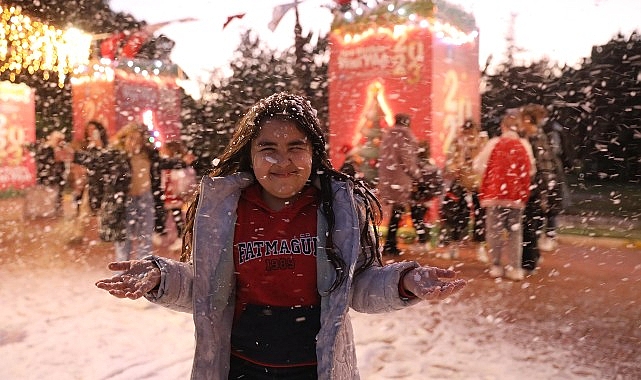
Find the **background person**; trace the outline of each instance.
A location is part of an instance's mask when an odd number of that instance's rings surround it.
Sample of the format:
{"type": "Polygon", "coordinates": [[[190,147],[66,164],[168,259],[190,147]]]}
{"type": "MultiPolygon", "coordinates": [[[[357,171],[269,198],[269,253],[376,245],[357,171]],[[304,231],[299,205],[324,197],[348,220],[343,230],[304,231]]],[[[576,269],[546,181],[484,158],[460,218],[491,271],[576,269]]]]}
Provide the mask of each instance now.
{"type": "Polygon", "coordinates": [[[93,119],[87,123],[84,133],[84,138],[80,152],[74,155],[74,164],[79,165],[85,168],[85,173],[78,172],[78,176],[81,183],[74,195],[74,199],[77,211],[79,210],[83,196],[87,192],[89,208],[92,214],[96,216],[101,206],[104,193],[104,183],[103,178],[104,164],[97,159],[108,146],[109,142],[106,128],[99,122],[93,119]]]}
{"type": "Polygon", "coordinates": [[[162,195],[160,184],[160,170],[165,169],[186,167],[186,163],[180,160],[161,158],[158,151],[149,140],[147,127],[143,124],[131,123],[121,128],[113,137],[109,148],[90,158],[91,165],[101,166],[103,175],[104,195],[99,214],[101,240],[114,242],[116,260],[120,261],[144,257],[152,254],[152,245],[151,241],[154,228],[155,210],[154,193],[162,195]]]}
{"type": "Polygon", "coordinates": [[[536,173],[532,180],[532,192],[525,211],[524,230],[523,268],[528,271],[535,270],[540,259],[540,250],[553,250],[556,245],[556,217],[562,209],[562,178],[559,178],[558,173],[563,171],[562,164],[558,159],[549,141],[548,135],[543,131],[543,125],[547,117],[547,111],[542,105],[534,104],[529,104],[520,109],[523,118],[522,133],[530,144],[535,159],[536,173]]]}
{"type": "Polygon", "coordinates": [[[458,257],[459,244],[467,237],[470,224],[472,222],[472,230],[471,241],[477,243],[477,259],[485,263],[489,262],[485,246],[485,216],[484,211],[480,204],[478,193],[481,177],[472,170],[473,160],[487,142],[487,134],[483,134],[479,125],[470,120],[466,120],[460,128],[457,136],[453,141],[446,157],[445,170],[445,176],[448,183],[442,206],[442,219],[443,231],[441,235],[443,241],[449,248],[447,257],[454,259],[458,257]]]}
{"type": "MultiPolygon", "coordinates": [[[[196,189],[197,183],[195,171],[190,165],[186,167],[178,169],[167,169],[162,171],[162,187],[164,194],[164,201],[165,207],[174,223],[176,228],[177,236],[176,240],[168,248],[176,251],[181,249],[185,225],[183,214],[183,208],[186,202],[190,200],[196,189]]],[[[184,144],[178,140],[172,140],[165,143],[161,151],[165,157],[170,158],[181,159],[188,154],[187,150],[184,144]]]]}
{"type": "Polygon", "coordinates": [[[420,223],[414,225],[420,241],[427,242],[428,232],[422,220],[425,213],[425,209],[412,200],[413,187],[416,183],[421,181],[423,173],[419,157],[419,146],[416,138],[410,128],[410,115],[400,113],[395,116],[395,125],[385,130],[381,139],[378,174],[379,180],[377,185],[378,195],[382,202],[391,209],[388,225],[388,230],[383,249],[383,255],[400,256],[400,251],[397,245],[397,231],[402,216],[409,207],[412,216],[412,220],[420,223]]]}
{"type": "Polygon", "coordinates": [[[35,154],[36,168],[36,182],[41,185],[54,189],[56,191],[55,206],[55,215],[59,216],[63,214],[63,207],[62,202],[64,191],[67,181],[67,169],[66,162],[68,158],[68,152],[65,140],[65,135],[59,131],[52,131],[42,143],[36,146],[35,154]]]}
{"type": "Polygon", "coordinates": [[[509,108],[501,122],[501,136],[491,138],[474,160],[473,165],[474,170],[482,176],[479,194],[481,205],[486,210],[486,240],[492,264],[489,271],[491,277],[500,277],[504,276],[512,280],[519,281],[524,279],[525,274],[521,266],[522,254],[523,212],[530,193],[531,178],[536,171],[534,160],[530,146],[526,140],[519,137],[518,133],[521,129],[522,117],[518,110],[509,108]]]}

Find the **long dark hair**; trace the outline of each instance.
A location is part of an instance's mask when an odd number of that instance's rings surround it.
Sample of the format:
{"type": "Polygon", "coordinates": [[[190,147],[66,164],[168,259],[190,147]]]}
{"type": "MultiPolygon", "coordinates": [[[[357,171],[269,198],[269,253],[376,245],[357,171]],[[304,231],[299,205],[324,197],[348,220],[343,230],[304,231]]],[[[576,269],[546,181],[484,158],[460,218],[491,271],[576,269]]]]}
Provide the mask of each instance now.
{"type": "MultiPolygon", "coordinates": [[[[87,126],[93,125],[96,130],[98,130],[102,144],[104,148],[108,147],[109,141],[106,129],[103,124],[95,120],[91,120],[87,122],[87,126]]],[[[89,128],[85,127],[84,134],[84,143],[86,147],[89,142],[89,135],[88,137],[89,128]]]]}
{"type": "MultiPolygon", "coordinates": [[[[382,266],[382,261],[379,250],[379,237],[377,227],[381,219],[381,205],[366,184],[333,168],[329,159],[327,146],[315,110],[305,97],[281,91],[257,102],[242,118],[238,123],[234,134],[209,176],[224,176],[239,172],[252,172],[250,154],[251,142],[258,134],[266,120],[277,118],[293,122],[309,137],[312,147],[312,177],[318,178],[320,185],[321,208],[328,221],[327,251],[329,259],[338,273],[331,290],[335,289],[344,281],[346,274],[345,262],[338,253],[333,243],[333,232],[335,224],[335,216],[333,208],[333,195],[331,187],[331,179],[342,181],[354,181],[354,193],[364,201],[367,222],[360,234],[361,249],[367,257],[355,271],[359,273],[376,262],[382,266]]],[[[193,230],[198,194],[196,194],[187,211],[186,224],[181,261],[188,261],[191,257],[193,230]]]]}

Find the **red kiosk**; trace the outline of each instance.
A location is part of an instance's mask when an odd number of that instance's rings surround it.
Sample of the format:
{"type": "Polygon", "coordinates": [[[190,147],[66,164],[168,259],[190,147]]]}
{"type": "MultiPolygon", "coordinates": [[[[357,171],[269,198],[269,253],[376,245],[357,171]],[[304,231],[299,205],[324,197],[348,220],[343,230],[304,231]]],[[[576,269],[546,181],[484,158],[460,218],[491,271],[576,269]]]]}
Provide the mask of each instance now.
{"type": "Polygon", "coordinates": [[[441,1],[410,0],[381,3],[377,8],[364,10],[352,9],[338,11],[330,32],[331,54],[329,65],[329,91],[330,155],[334,166],[340,167],[348,151],[355,152],[365,159],[367,175],[375,176],[379,140],[382,130],[392,125],[395,113],[408,113],[412,118],[412,129],[418,139],[428,145],[431,157],[439,166],[443,166],[446,152],[459,127],[468,118],[480,123],[480,73],[478,61],[479,35],[473,17],[460,8],[441,1]]]}
{"type": "Polygon", "coordinates": [[[105,126],[110,136],[130,122],[144,122],[152,132],[155,145],[159,147],[167,140],[180,138],[181,91],[176,81],[178,77],[175,65],[164,66],[158,61],[134,59],[112,61],[105,58],[77,68],[72,77],[73,122],[74,140],[83,140],[85,124],[91,120],[97,120],[105,126]]]}
{"type": "Polygon", "coordinates": [[[18,84],[2,81],[0,85],[0,191],[25,189],[35,184],[36,173],[35,162],[33,157],[26,148],[27,145],[35,143],[36,132],[35,127],[35,99],[34,90],[25,84],[18,84]]]}

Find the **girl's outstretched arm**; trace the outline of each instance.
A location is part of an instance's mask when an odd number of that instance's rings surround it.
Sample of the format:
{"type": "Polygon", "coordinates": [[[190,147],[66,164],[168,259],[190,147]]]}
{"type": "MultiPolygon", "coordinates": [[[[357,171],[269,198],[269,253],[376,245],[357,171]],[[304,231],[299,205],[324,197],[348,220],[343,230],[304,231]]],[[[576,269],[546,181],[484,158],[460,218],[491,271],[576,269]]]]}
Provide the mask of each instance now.
{"type": "Polygon", "coordinates": [[[137,299],[143,296],[155,288],[160,285],[161,274],[160,270],[156,264],[150,260],[135,260],[131,261],[113,262],[108,265],[109,269],[113,271],[120,271],[122,272],[108,279],[104,279],[96,282],[96,286],[107,291],[112,295],[119,298],[124,298],[137,299]]]}
{"type": "Polygon", "coordinates": [[[461,279],[445,281],[441,278],[452,279],[457,275],[452,270],[426,266],[412,268],[402,277],[402,286],[409,292],[419,298],[425,300],[441,300],[460,290],[466,285],[466,281],[461,279]]]}

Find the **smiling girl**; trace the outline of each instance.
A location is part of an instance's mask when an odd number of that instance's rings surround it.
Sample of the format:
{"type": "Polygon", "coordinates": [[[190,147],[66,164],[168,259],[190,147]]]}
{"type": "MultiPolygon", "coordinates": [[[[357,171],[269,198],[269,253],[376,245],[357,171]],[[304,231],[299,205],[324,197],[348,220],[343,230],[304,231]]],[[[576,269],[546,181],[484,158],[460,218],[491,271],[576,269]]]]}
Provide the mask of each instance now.
{"type": "Polygon", "coordinates": [[[123,273],[96,283],[116,297],[136,299],[143,296],[152,302],[177,310],[193,313],[196,335],[196,344],[192,375],[193,379],[359,379],[349,309],[367,313],[377,313],[397,310],[424,300],[442,299],[463,288],[465,280],[451,280],[456,274],[449,270],[420,266],[415,261],[382,265],[376,226],[380,221],[380,205],[368,188],[332,167],[316,112],[305,98],[287,93],[278,93],[259,101],[240,121],[233,137],[211,174],[203,178],[197,198],[189,208],[181,262],[154,256],[144,260],[110,263],[109,268],[123,273]]]}

